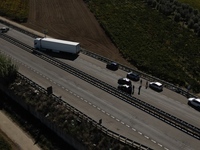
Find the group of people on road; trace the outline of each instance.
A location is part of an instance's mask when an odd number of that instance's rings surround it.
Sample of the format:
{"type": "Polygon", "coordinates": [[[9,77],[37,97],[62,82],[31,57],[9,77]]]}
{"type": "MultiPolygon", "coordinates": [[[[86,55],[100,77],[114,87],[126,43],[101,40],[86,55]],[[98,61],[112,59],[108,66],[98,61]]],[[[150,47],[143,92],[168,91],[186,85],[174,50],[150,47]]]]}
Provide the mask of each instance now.
{"type": "MultiPolygon", "coordinates": [[[[142,78],[140,81],[140,86],[138,88],[138,95],[140,95],[140,93],[142,85],[142,78]]],[[[134,94],[135,86],[133,84],[132,89],[132,94],[134,94]]],[[[146,88],[147,90],[148,86],[148,81],[146,81],[145,89],[146,88]]]]}

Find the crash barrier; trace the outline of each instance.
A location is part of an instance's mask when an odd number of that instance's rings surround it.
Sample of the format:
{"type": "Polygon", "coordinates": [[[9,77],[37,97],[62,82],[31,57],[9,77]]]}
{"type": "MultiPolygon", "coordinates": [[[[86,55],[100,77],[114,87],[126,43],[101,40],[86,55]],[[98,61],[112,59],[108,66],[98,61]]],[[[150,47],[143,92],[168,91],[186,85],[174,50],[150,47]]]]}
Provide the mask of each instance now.
{"type": "MultiPolygon", "coordinates": [[[[21,99],[15,95],[9,90],[1,85],[0,84],[0,89],[5,93],[12,99],[14,100],[24,108],[28,111],[35,117],[40,120],[40,122],[47,126],[47,127],[53,131],[61,138],[66,142],[73,146],[75,149],[82,150],[86,150],[87,148],[82,144],[71,136],[69,135],[61,128],[56,124],[48,120],[46,117],[39,113],[32,107],[26,103],[21,99]]],[[[51,94],[53,100],[54,100],[57,102],[61,103],[69,110],[75,114],[81,119],[85,120],[89,123],[90,123],[102,132],[107,135],[123,143],[138,149],[145,150],[152,150],[152,149],[146,146],[127,138],[112,131],[104,127],[98,122],[97,122],[91,118],[81,112],[77,109],[61,99],[61,98],[53,94],[51,94]]],[[[18,72],[18,76],[23,80],[29,84],[37,90],[44,94],[47,94],[47,90],[42,87],[33,81],[29,79],[23,75],[19,73],[18,72]]]]}
{"type": "MultiPolygon", "coordinates": [[[[166,88],[182,95],[188,98],[190,97],[194,97],[196,98],[197,96],[189,92],[189,89],[184,89],[175,85],[160,79],[153,76],[147,74],[136,69],[131,68],[119,63],[119,68],[127,72],[131,72],[132,71],[138,73],[144,79],[151,82],[152,81],[156,81],[162,83],[164,86],[166,88]]],[[[5,24],[5,25],[21,32],[34,38],[39,37],[41,37],[41,35],[37,35],[34,33],[24,29],[16,26],[5,20],[0,19],[0,23],[5,24]]],[[[99,60],[106,63],[111,62],[113,61],[107,58],[102,56],[95,53],[82,48],[81,47],[81,52],[84,54],[99,60]]]]}
{"type": "MultiPolygon", "coordinates": [[[[160,79],[145,73],[140,71],[136,69],[131,68],[119,63],[117,64],[119,64],[119,68],[124,71],[127,72],[134,72],[138,73],[141,77],[142,78],[146,80],[151,82],[156,81],[162,83],[164,87],[168,89],[178,93],[188,98],[189,97],[196,97],[195,95],[189,92],[189,89],[184,89],[175,85],[160,79]]],[[[112,62],[113,61],[107,58],[90,51],[86,50],[87,49],[82,49],[82,51],[80,52],[84,53],[84,54],[99,60],[106,63],[112,62]]]]}

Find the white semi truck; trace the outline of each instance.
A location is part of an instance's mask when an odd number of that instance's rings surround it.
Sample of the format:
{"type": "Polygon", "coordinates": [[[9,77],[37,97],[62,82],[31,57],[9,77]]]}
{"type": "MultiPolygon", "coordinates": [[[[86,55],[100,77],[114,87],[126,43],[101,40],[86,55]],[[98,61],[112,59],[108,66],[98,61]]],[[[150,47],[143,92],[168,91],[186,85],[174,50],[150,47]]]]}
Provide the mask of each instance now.
{"type": "Polygon", "coordinates": [[[58,39],[48,38],[36,38],[34,41],[34,48],[39,50],[43,50],[55,52],[65,52],[73,54],[78,54],[80,51],[80,43],[68,41],[58,39]]]}

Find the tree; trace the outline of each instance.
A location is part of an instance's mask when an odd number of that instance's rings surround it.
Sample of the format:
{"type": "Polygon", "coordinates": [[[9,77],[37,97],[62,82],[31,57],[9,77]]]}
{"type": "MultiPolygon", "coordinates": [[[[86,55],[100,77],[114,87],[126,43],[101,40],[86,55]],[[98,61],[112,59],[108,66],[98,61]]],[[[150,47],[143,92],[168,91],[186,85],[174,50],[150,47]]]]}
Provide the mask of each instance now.
{"type": "Polygon", "coordinates": [[[190,14],[191,13],[192,13],[194,9],[191,7],[188,8],[190,14]]]}
{"type": "Polygon", "coordinates": [[[147,4],[150,6],[152,6],[153,0],[147,0],[147,4]]]}
{"type": "Polygon", "coordinates": [[[17,73],[17,66],[12,63],[11,59],[10,59],[3,55],[0,55],[0,82],[3,84],[8,84],[14,81],[16,77],[17,73]]]}
{"type": "Polygon", "coordinates": [[[194,24],[194,22],[191,18],[191,20],[189,20],[188,24],[188,28],[193,28],[194,24]]]}
{"type": "Polygon", "coordinates": [[[200,10],[196,9],[193,11],[195,16],[196,15],[200,12],[198,11],[200,10]]]}
{"type": "Polygon", "coordinates": [[[193,27],[194,31],[194,32],[198,32],[199,28],[199,27],[198,23],[195,23],[193,27]]]}
{"type": "Polygon", "coordinates": [[[181,18],[181,15],[178,13],[176,13],[174,17],[174,21],[179,22],[181,18]]]}
{"type": "Polygon", "coordinates": [[[153,8],[155,8],[157,4],[156,0],[153,0],[152,5],[153,8]]]}

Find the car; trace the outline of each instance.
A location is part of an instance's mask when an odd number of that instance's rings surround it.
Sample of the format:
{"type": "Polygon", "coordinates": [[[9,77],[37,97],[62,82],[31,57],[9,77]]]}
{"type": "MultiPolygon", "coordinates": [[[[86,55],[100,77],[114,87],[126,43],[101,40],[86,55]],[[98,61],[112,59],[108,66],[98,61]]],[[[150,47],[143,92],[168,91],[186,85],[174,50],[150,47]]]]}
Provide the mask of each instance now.
{"type": "Polygon", "coordinates": [[[198,110],[200,110],[200,98],[188,98],[188,105],[189,105],[198,110]]]}
{"type": "Polygon", "coordinates": [[[123,84],[125,85],[123,85],[119,84],[121,85],[118,85],[118,89],[126,93],[131,94],[132,92],[132,86],[128,85],[123,84]]]}
{"type": "Polygon", "coordinates": [[[118,63],[114,62],[109,62],[108,64],[107,62],[106,68],[112,70],[116,71],[116,69],[117,71],[119,67],[118,63]]]}
{"type": "Polygon", "coordinates": [[[1,27],[0,29],[1,33],[5,33],[9,31],[9,28],[7,27],[1,27]]]}
{"type": "Polygon", "coordinates": [[[138,73],[133,72],[129,72],[128,74],[127,72],[127,78],[134,81],[139,81],[140,79],[140,77],[138,73]]]}
{"type": "Polygon", "coordinates": [[[162,83],[158,82],[150,82],[149,85],[150,88],[154,90],[159,92],[163,91],[163,87],[162,83]]]}
{"type": "Polygon", "coordinates": [[[121,78],[119,79],[118,80],[118,84],[125,85],[130,85],[131,87],[132,84],[130,79],[126,78],[121,78]]]}

